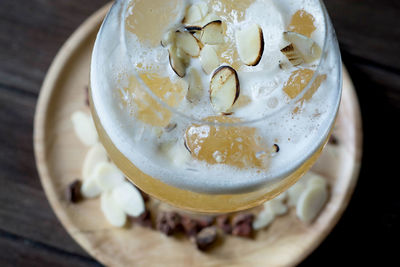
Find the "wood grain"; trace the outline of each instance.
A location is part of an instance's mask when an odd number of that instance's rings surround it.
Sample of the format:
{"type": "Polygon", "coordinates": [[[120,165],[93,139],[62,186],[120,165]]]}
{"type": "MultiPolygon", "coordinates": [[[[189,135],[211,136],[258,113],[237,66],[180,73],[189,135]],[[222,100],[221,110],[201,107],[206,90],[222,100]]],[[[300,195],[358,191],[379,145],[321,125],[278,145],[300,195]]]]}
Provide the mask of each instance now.
{"type": "Polygon", "coordinates": [[[55,249],[46,245],[30,241],[11,234],[3,233],[0,230],[0,246],[2,250],[0,254],[1,267],[28,266],[32,267],[55,266],[64,267],[71,266],[100,266],[98,263],[85,257],[80,256],[67,253],[62,250],[55,249]]]}
{"type": "MultiPolygon", "coordinates": [[[[370,262],[369,258],[391,259],[396,253],[390,254],[392,247],[387,245],[398,241],[400,234],[400,201],[397,196],[397,158],[386,156],[397,150],[394,145],[386,145],[386,140],[399,140],[393,122],[398,120],[400,108],[399,96],[400,92],[398,53],[391,53],[399,47],[400,35],[399,2],[390,0],[375,1],[371,0],[325,0],[329,12],[337,32],[342,51],[343,59],[355,83],[364,119],[365,140],[363,162],[360,179],[350,204],[338,224],[326,240],[301,266],[322,266],[328,257],[331,265],[342,265],[345,258],[350,263],[370,262]],[[340,252],[341,257],[332,257],[332,251],[340,252]],[[374,216],[369,216],[370,210],[374,210],[374,216]],[[370,246],[374,241],[380,246],[370,246]],[[370,255],[367,260],[364,255],[370,255]]],[[[0,0],[0,7],[0,198],[0,229],[14,234],[32,244],[41,243],[53,248],[64,249],[65,253],[84,253],[63,229],[51,210],[41,188],[34,165],[32,141],[32,121],[34,108],[41,84],[48,67],[61,46],[69,36],[86,18],[108,1],[94,0],[84,2],[75,0],[0,0]],[[43,223],[44,217],[49,223],[43,223]]],[[[21,255],[29,254],[30,246],[23,246],[22,242],[12,247],[19,253],[10,253],[0,259],[0,266],[10,266],[21,255]]],[[[8,251],[9,242],[0,242],[0,251],[8,251]]],[[[32,266],[27,262],[19,262],[21,266],[32,266]]],[[[44,255],[63,261],[50,253],[44,255]]],[[[81,266],[93,266],[85,261],[81,266]]]]}

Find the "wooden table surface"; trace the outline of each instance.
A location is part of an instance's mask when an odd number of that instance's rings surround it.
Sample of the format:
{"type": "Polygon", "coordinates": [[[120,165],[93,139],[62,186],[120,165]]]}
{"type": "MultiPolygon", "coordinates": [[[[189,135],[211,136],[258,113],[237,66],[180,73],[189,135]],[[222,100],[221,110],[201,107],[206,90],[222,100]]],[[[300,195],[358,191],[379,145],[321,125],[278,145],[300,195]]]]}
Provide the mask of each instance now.
{"type": "MultiPolygon", "coordinates": [[[[0,266],[101,266],[98,262],[86,254],[71,238],[63,228],[50,208],[40,183],[34,161],[32,139],[34,111],[41,85],[51,61],[63,43],[78,26],[91,14],[108,1],[104,0],[79,1],[75,0],[0,0],[0,266]]],[[[348,208],[334,230],[322,244],[301,266],[316,266],[337,265],[350,261],[357,263],[362,261],[369,262],[373,259],[391,260],[394,251],[398,254],[400,231],[400,207],[399,190],[396,186],[399,178],[398,163],[399,155],[398,144],[399,134],[394,125],[399,125],[400,94],[400,2],[395,0],[325,0],[339,39],[343,60],[353,79],[361,105],[364,128],[364,151],[362,167],[358,185],[348,208]],[[390,241],[394,241],[397,246],[389,245],[390,241]]]]}

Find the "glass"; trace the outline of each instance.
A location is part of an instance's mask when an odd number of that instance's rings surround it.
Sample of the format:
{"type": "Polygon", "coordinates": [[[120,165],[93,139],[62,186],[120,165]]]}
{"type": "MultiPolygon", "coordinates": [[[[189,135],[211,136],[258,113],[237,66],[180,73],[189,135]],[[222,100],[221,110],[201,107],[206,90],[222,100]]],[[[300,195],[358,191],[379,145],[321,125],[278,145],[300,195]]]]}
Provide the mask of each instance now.
{"type": "MultiPolygon", "coordinates": [[[[316,0],[322,19],[319,26],[323,33],[321,42],[322,52],[319,61],[307,67],[291,67],[285,83],[268,80],[273,88],[265,103],[269,107],[265,115],[256,113],[245,118],[233,115],[195,116],[184,103],[187,84],[177,79],[173,83],[170,78],[156,75],[154,69],[144,66],[147,62],[131,60],[143,51],[137,50],[142,38],[150,40],[146,45],[160,49],[159,41],[166,28],[162,27],[171,16],[177,16],[164,9],[162,0],[134,0],[130,1],[116,1],[106,17],[98,34],[92,57],[90,98],[92,115],[102,143],[113,161],[133,183],[145,192],[177,207],[193,211],[215,213],[228,212],[251,208],[275,197],[293,185],[316,161],[328,139],[336,118],[341,96],[341,59],[335,34],[323,3],[316,0]],[[180,159],[182,148],[190,154],[190,161],[180,159]],[[145,6],[146,13],[135,13],[135,8],[140,8],[140,4],[145,6]],[[274,93],[285,92],[285,98],[276,97],[274,93]],[[137,22],[147,16],[147,24],[137,22]],[[132,30],[135,26],[136,36],[132,39],[132,30]],[[151,23],[152,16],[159,21],[151,23]],[[157,14],[157,9],[165,11],[157,14]],[[316,103],[318,108],[310,108],[316,103]],[[203,136],[205,128],[207,137],[203,136]],[[164,161],[168,157],[171,161],[164,161]]],[[[168,57],[168,50],[164,48],[165,54],[161,51],[150,59],[163,65],[168,57]]],[[[306,28],[297,25],[293,15],[288,28],[308,35],[306,28]]],[[[225,4],[250,5],[254,0],[239,1],[225,0],[225,4]]],[[[240,95],[236,105],[246,105],[247,98],[240,95]]],[[[285,6],[275,0],[278,9],[285,11],[285,6]]],[[[210,0],[208,5],[219,4],[218,0],[210,0]]],[[[170,0],[177,6],[181,0],[170,0]]],[[[237,63],[230,61],[231,65],[238,69],[237,63]]],[[[228,61],[235,55],[228,53],[228,61]]],[[[142,56],[149,58],[149,53],[142,56]]],[[[281,64],[280,68],[288,68],[281,64]]]]}

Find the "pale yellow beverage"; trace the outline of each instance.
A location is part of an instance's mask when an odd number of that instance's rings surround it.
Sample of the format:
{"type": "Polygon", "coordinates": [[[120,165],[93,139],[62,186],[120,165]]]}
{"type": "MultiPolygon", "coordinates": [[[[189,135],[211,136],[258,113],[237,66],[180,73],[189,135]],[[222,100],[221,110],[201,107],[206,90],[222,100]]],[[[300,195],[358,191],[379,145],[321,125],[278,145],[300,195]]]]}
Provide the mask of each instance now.
{"type": "Polygon", "coordinates": [[[173,0],[129,0],[115,2],[100,29],[93,52],[91,70],[91,109],[100,138],[110,157],[133,183],[150,195],[181,208],[204,212],[226,212],[250,208],[275,197],[296,182],[315,162],[327,141],[337,113],[341,91],[341,64],[336,39],[324,7],[316,0],[303,1],[277,0],[203,0],[195,1],[173,0]],[[252,34],[256,28],[261,35],[252,34]]]}

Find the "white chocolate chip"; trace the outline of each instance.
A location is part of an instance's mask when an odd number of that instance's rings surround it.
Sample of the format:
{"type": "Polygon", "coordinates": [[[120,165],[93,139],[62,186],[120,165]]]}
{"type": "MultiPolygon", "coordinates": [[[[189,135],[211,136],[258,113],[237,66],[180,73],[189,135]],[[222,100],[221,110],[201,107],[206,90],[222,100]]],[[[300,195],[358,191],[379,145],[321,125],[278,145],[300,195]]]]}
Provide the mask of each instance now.
{"type": "Polygon", "coordinates": [[[118,205],[126,214],[134,217],[138,217],[140,215],[145,211],[145,207],[143,199],[141,194],[137,188],[128,181],[124,181],[124,182],[113,189],[112,193],[112,197],[118,205]]]}
{"type": "Polygon", "coordinates": [[[126,215],[124,212],[115,201],[113,197],[111,192],[104,192],[101,196],[101,209],[107,220],[111,225],[118,227],[122,227],[125,225],[126,221],[126,215]]]}
{"type": "Polygon", "coordinates": [[[274,213],[269,206],[265,207],[264,205],[264,209],[258,214],[253,222],[253,229],[255,230],[259,230],[266,227],[272,223],[275,218],[275,214],[274,213]]]}
{"type": "Polygon", "coordinates": [[[122,172],[113,164],[108,162],[103,162],[97,164],[94,170],[93,175],[97,181],[98,184],[100,188],[104,191],[110,191],[115,187],[121,184],[124,180],[124,176],[122,172]]]}
{"type": "Polygon", "coordinates": [[[288,209],[286,205],[280,200],[274,199],[272,199],[264,203],[264,208],[269,207],[275,215],[282,215],[286,213],[287,213],[288,209]]]}
{"type": "Polygon", "coordinates": [[[306,186],[304,181],[300,180],[297,183],[292,186],[287,190],[288,194],[288,205],[291,207],[296,207],[298,200],[302,192],[305,190],[306,186]]]}
{"type": "Polygon", "coordinates": [[[85,157],[82,168],[82,176],[83,180],[87,180],[93,172],[96,165],[97,164],[103,162],[107,162],[108,160],[107,154],[102,144],[98,143],[96,144],[90,148],[85,157]]]}
{"type": "Polygon", "coordinates": [[[309,171],[309,172],[304,175],[304,179],[307,185],[307,187],[311,186],[312,184],[319,185],[323,187],[325,187],[327,186],[327,182],[325,178],[319,175],[314,172],[309,171]]]}
{"type": "Polygon", "coordinates": [[[97,182],[97,177],[96,177],[92,175],[90,176],[84,180],[81,189],[81,193],[84,198],[94,198],[98,196],[102,193],[103,190],[100,187],[97,182]]]}
{"type": "Polygon", "coordinates": [[[93,121],[90,115],[80,111],[77,111],[72,114],[71,119],[76,136],[77,136],[82,143],[88,146],[95,145],[98,141],[98,135],[93,121]]]}
{"type": "Polygon", "coordinates": [[[299,198],[296,209],[296,213],[299,219],[307,223],[309,223],[313,221],[319,213],[325,204],[327,200],[328,195],[326,187],[322,186],[318,184],[310,184],[302,193],[299,198]]]}

